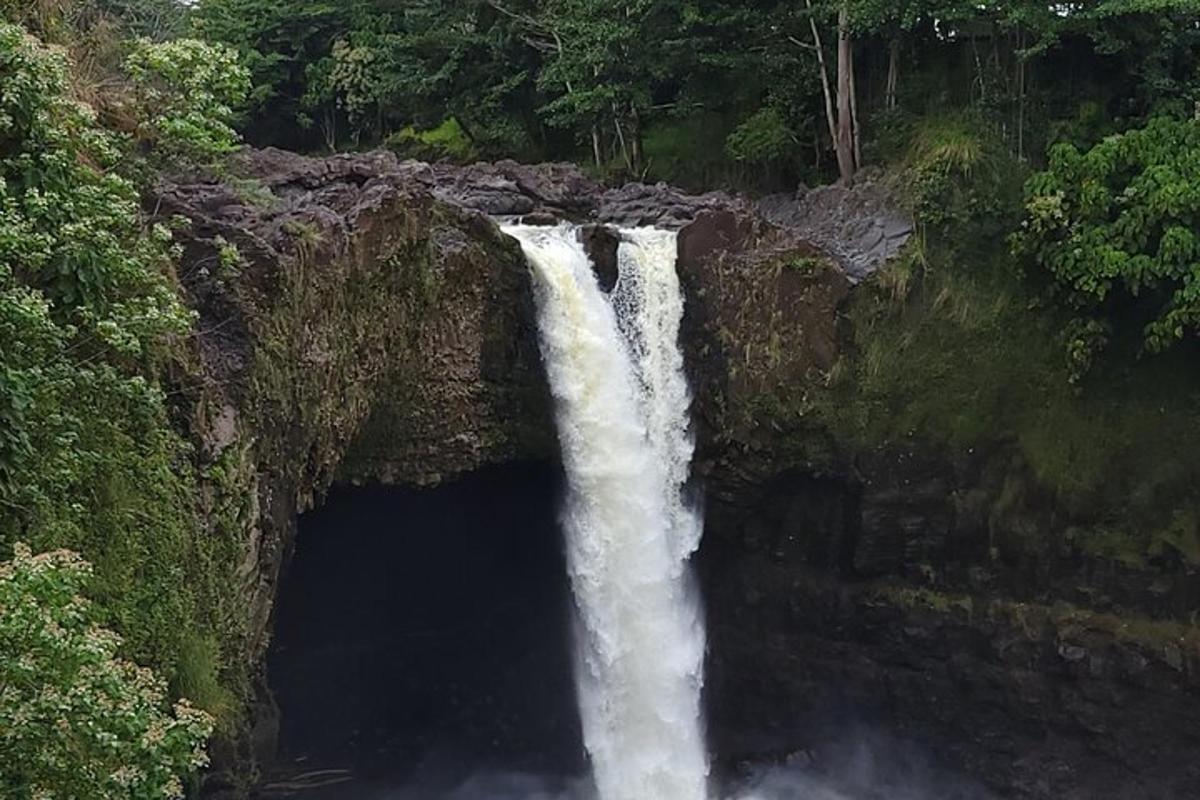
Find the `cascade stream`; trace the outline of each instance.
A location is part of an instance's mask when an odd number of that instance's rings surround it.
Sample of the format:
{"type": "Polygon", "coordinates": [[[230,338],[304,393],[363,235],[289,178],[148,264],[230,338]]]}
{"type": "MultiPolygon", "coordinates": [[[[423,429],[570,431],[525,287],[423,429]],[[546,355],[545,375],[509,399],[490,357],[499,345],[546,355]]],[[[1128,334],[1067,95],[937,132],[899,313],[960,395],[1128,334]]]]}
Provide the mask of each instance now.
{"type": "Polygon", "coordinates": [[[503,230],[519,240],[533,272],[542,353],[554,399],[567,485],[562,515],[569,571],[576,603],[576,685],[585,741],[599,800],[705,800],[709,773],[700,700],[705,642],[702,617],[687,560],[699,544],[703,521],[685,495],[693,447],[688,421],[689,396],[678,339],[683,303],[675,268],[676,238],[672,232],[646,228],[622,230],[618,254],[619,278],[610,295],[602,293],[575,228],[508,225],[503,230]]]}

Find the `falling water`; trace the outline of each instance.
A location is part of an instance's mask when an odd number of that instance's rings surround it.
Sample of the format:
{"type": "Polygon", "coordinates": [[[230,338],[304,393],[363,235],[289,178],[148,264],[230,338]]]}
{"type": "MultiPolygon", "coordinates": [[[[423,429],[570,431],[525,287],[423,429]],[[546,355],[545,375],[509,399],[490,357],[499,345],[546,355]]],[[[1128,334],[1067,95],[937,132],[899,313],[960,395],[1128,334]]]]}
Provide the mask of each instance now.
{"type": "Polygon", "coordinates": [[[542,352],[554,398],[568,488],[563,515],[569,568],[578,611],[576,671],[581,719],[600,800],[705,800],[708,771],[700,706],[704,632],[686,561],[699,543],[702,520],[683,495],[693,449],[688,430],[689,397],[678,340],[682,301],[675,266],[675,234],[652,229],[624,229],[618,253],[619,277],[610,297],[602,292],[574,228],[511,226],[504,229],[520,241],[534,274],[542,352]]]}

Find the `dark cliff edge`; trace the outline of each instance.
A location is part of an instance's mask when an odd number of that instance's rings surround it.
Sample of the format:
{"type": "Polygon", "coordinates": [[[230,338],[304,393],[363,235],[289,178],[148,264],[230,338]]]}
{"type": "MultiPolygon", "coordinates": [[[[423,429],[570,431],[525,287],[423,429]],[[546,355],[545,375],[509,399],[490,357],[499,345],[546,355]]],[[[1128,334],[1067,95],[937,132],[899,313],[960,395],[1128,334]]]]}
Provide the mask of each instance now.
{"type": "MultiPolygon", "coordinates": [[[[821,252],[794,243],[797,233],[716,214],[681,232],[680,267],[687,293],[684,344],[693,375],[698,443],[696,466],[706,490],[706,533],[699,559],[709,624],[707,692],[712,749],[727,765],[820,751],[826,741],[877,727],[902,735],[980,779],[1002,796],[1030,798],[1187,797],[1200,785],[1200,772],[1190,755],[1200,743],[1200,628],[1200,576],[1195,562],[1170,551],[1144,561],[1100,551],[1087,543],[1117,521],[1062,506],[1030,473],[1014,443],[986,435],[957,451],[918,428],[868,438],[846,418],[904,417],[901,397],[866,404],[852,383],[865,359],[859,322],[877,287],[852,288],[852,278],[821,252]]],[[[961,363],[958,369],[985,371],[988,365],[961,363]]],[[[920,391],[941,392],[932,382],[920,391]]]]}
{"type": "Polygon", "coordinates": [[[1200,782],[1194,751],[1200,744],[1200,582],[1195,564],[1180,558],[1132,565],[1089,556],[1069,543],[1080,522],[1038,491],[1036,481],[1016,482],[1013,449],[1001,440],[953,451],[913,430],[907,437],[864,439],[848,436],[840,415],[855,404],[835,387],[859,360],[852,309],[910,233],[902,218],[864,194],[775,198],[763,208],[721,193],[692,197],[665,186],[600,187],[569,165],[427,165],[380,153],[313,159],[268,149],[240,154],[225,179],[163,184],[154,203],[162,218],[186,217],[181,283],[200,320],[188,354],[176,368],[177,416],[194,441],[203,477],[202,512],[219,557],[230,564],[231,589],[221,605],[227,675],[248,711],[214,746],[215,767],[204,788],[212,796],[238,797],[274,741],[275,712],[261,672],[277,582],[293,541],[296,519],[335,481],[428,485],[500,461],[558,458],[551,408],[540,363],[528,273],[516,243],[501,234],[490,216],[590,223],[597,254],[611,246],[612,227],[650,223],[679,230],[679,269],[686,296],[684,347],[695,392],[696,470],[704,488],[708,530],[698,558],[708,612],[710,739],[720,762],[777,758],[805,749],[849,719],[883,725],[915,740],[1011,797],[1188,797],[1200,782]]]}

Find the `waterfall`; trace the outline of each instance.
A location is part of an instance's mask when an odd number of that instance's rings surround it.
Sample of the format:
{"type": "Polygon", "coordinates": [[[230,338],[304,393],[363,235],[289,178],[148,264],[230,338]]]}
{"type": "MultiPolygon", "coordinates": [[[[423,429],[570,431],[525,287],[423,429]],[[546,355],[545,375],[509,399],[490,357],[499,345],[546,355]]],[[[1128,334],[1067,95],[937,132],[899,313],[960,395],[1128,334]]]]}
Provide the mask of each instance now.
{"type": "Polygon", "coordinates": [[[678,345],[682,300],[675,268],[675,234],[652,229],[622,229],[618,255],[619,277],[610,297],[601,292],[589,260],[573,227],[505,226],[505,231],[519,240],[533,272],[541,348],[553,396],[567,484],[563,515],[568,564],[577,608],[576,677],[584,738],[600,800],[706,800],[708,767],[700,708],[704,646],[703,623],[686,561],[699,543],[702,526],[699,514],[683,497],[693,449],[688,427],[689,395],[678,345]]]}

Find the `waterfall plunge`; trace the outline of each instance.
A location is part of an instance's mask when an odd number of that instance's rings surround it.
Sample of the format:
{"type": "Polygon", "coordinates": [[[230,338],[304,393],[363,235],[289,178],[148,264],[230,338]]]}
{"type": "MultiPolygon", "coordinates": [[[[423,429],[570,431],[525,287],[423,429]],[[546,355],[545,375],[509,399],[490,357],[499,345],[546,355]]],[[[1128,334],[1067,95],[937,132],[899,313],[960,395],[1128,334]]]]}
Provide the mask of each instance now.
{"type": "Polygon", "coordinates": [[[508,226],[505,231],[519,240],[534,273],[542,353],[556,405],[557,424],[568,485],[563,520],[567,538],[567,556],[578,613],[576,641],[578,694],[585,739],[600,800],[705,800],[708,770],[700,706],[704,644],[703,626],[686,561],[699,543],[702,520],[682,497],[693,451],[688,429],[688,393],[678,339],[682,300],[675,268],[675,234],[652,229],[624,229],[618,253],[620,276],[610,298],[602,294],[575,228],[508,226]]]}

